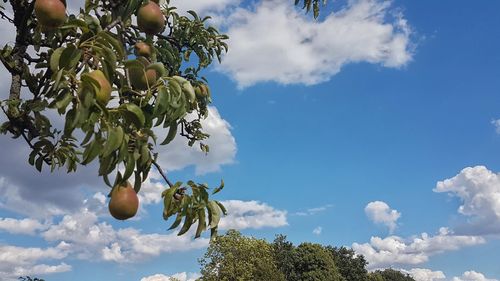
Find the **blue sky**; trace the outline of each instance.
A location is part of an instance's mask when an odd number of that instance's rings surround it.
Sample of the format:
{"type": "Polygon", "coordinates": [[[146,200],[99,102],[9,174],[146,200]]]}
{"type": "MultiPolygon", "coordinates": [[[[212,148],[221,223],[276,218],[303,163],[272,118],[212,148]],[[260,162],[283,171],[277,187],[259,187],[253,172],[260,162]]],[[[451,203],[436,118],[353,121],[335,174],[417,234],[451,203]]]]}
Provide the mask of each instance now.
{"type": "MultiPolygon", "coordinates": [[[[231,35],[230,50],[222,63],[206,72],[215,99],[206,125],[212,136],[210,156],[187,150],[179,137],[164,153],[161,163],[175,180],[195,179],[215,185],[223,178],[227,186],[219,196],[229,207],[230,215],[222,221],[224,229],[237,228],[246,234],[272,240],[275,234],[282,233],[295,243],[310,241],[337,246],[346,245],[367,256],[371,269],[390,267],[406,270],[419,281],[500,280],[499,255],[497,250],[500,245],[500,149],[500,64],[499,3],[495,1],[377,1],[373,0],[335,1],[322,14],[318,22],[292,8],[289,1],[242,2],[235,0],[203,0],[177,4],[181,10],[192,8],[214,16],[214,22],[231,35]]],[[[165,229],[170,225],[162,221],[159,194],[164,186],[153,173],[141,200],[140,220],[115,222],[107,214],[102,195],[107,190],[91,166],[74,175],[40,175],[25,163],[26,149],[18,142],[1,137],[7,156],[0,160],[0,247],[7,256],[0,255],[0,276],[7,278],[18,273],[37,274],[49,280],[129,280],[162,281],[174,274],[184,280],[194,278],[199,270],[196,259],[202,256],[207,242],[206,238],[194,241],[187,237],[179,239],[165,229]]],[[[9,85],[2,68],[2,87],[9,85]]],[[[13,34],[4,24],[0,29],[5,34],[13,34]]]]}

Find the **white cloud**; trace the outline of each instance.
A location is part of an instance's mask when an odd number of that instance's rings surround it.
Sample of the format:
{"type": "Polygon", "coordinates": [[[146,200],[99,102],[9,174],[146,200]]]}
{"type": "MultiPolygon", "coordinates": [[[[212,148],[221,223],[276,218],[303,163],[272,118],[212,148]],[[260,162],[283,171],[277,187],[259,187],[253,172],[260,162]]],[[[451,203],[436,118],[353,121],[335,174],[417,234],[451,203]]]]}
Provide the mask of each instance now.
{"type": "Polygon", "coordinates": [[[178,10],[182,12],[190,10],[196,11],[199,14],[204,15],[208,15],[212,16],[221,13],[229,7],[234,7],[240,4],[241,0],[211,0],[197,1],[193,1],[173,0],[171,2],[171,6],[175,6],[178,10]]]}
{"type": "Polygon", "coordinates": [[[95,213],[84,209],[74,214],[64,216],[60,222],[51,226],[47,231],[43,233],[43,237],[48,241],[65,241],[71,244],[72,253],[81,259],[99,259],[121,263],[127,263],[158,256],[163,253],[186,251],[206,247],[209,239],[201,238],[194,240],[190,234],[179,236],[175,233],[163,234],[151,233],[153,234],[145,234],[138,230],[133,228],[127,228],[115,229],[106,222],[99,222],[98,217],[95,213]]]}
{"type": "Polygon", "coordinates": [[[497,120],[492,120],[491,123],[495,128],[496,133],[499,134],[500,134],[500,119],[495,119],[497,120]]]}
{"type": "Polygon", "coordinates": [[[329,204],[326,205],[318,207],[310,208],[305,211],[300,211],[293,214],[299,216],[304,216],[315,215],[315,214],[323,212],[334,206],[335,205],[329,204]]]}
{"type": "Polygon", "coordinates": [[[302,84],[311,85],[326,81],[339,72],[343,66],[349,63],[366,62],[396,68],[406,65],[412,58],[412,49],[410,39],[411,32],[407,22],[401,14],[396,14],[390,6],[391,1],[368,0],[348,1],[347,5],[340,10],[327,16],[323,21],[314,21],[302,11],[298,11],[287,1],[270,0],[258,2],[252,11],[240,7],[227,20],[230,50],[223,58],[222,66],[217,66],[217,70],[228,75],[236,81],[239,87],[247,87],[260,82],[273,81],[283,84],[302,84]]]}
{"type": "MultiPolygon", "coordinates": [[[[168,171],[173,170],[178,170],[195,164],[197,174],[202,174],[219,171],[222,165],[233,164],[237,149],[235,140],[231,133],[231,126],[226,120],[222,119],[218,111],[215,107],[209,106],[209,117],[201,122],[206,133],[210,135],[210,138],[203,142],[210,146],[210,152],[206,155],[198,146],[188,147],[188,140],[181,136],[177,136],[170,144],[163,146],[157,146],[160,154],[158,161],[162,168],[168,171]]],[[[168,131],[156,128],[155,132],[161,142],[168,131]]]]}
{"type": "Polygon", "coordinates": [[[435,192],[448,193],[459,198],[461,202],[458,212],[470,218],[466,226],[457,227],[456,230],[462,232],[485,235],[488,234],[500,234],[500,175],[493,172],[482,166],[476,166],[474,167],[467,167],[454,177],[438,182],[434,190],[435,192]]]}
{"type": "Polygon", "coordinates": [[[32,267],[16,267],[12,276],[18,277],[19,276],[36,276],[50,274],[58,273],[67,272],[72,270],[72,266],[69,265],[65,263],[62,263],[58,265],[53,265],[39,264],[32,267]]]}
{"type": "Polygon", "coordinates": [[[365,212],[369,219],[375,223],[382,224],[386,225],[389,229],[390,233],[393,233],[397,225],[397,220],[401,217],[401,213],[396,210],[390,208],[385,202],[379,201],[375,201],[367,204],[365,208],[365,212]]]}
{"type": "Polygon", "coordinates": [[[322,228],[323,227],[319,226],[315,228],[314,228],[312,232],[314,233],[312,234],[319,235],[322,233],[322,228]]]}
{"type": "Polygon", "coordinates": [[[487,278],[481,273],[474,271],[465,271],[461,277],[455,277],[451,280],[454,281],[498,281],[498,279],[491,279],[487,278]]]}
{"type": "Polygon", "coordinates": [[[441,271],[433,271],[429,269],[421,268],[414,268],[410,270],[401,270],[411,275],[415,280],[416,281],[435,281],[442,280],[446,278],[445,274],[441,271]]]}
{"type": "Polygon", "coordinates": [[[53,265],[39,264],[39,260],[60,260],[68,256],[70,245],[64,242],[60,242],[56,247],[42,248],[27,248],[8,245],[4,246],[0,245],[0,279],[7,278],[16,278],[21,275],[32,274],[46,274],[67,271],[71,269],[71,267],[63,263],[58,265],[53,265]]]}
{"type": "Polygon", "coordinates": [[[3,231],[15,234],[25,234],[34,235],[37,231],[42,230],[46,228],[46,226],[38,221],[38,220],[26,218],[24,219],[0,218],[0,231],[3,231]]]}
{"type": "Polygon", "coordinates": [[[266,204],[255,201],[228,200],[222,202],[227,209],[228,215],[224,217],[222,217],[219,225],[220,229],[245,229],[249,228],[258,229],[265,227],[279,227],[288,225],[287,220],[287,212],[282,210],[278,210],[266,204]]]}
{"type": "Polygon", "coordinates": [[[384,238],[376,237],[372,237],[369,243],[360,244],[353,243],[352,248],[359,254],[363,254],[369,263],[368,268],[372,269],[389,267],[396,265],[414,265],[423,263],[428,261],[429,257],[441,253],[448,251],[457,250],[464,247],[482,244],[486,242],[484,238],[477,236],[454,235],[448,228],[440,228],[439,233],[434,236],[430,236],[426,233],[422,233],[420,237],[416,237],[408,239],[404,239],[397,236],[391,236],[384,238]]]}
{"type": "Polygon", "coordinates": [[[183,272],[181,273],[177,273],[170,276],[162,275],[164,274],[157,274],[150,276],[144,277],[139,281],[171,281],[175,280],[182,281],[194,281],[201,277],[201,275],[197,273],[189,273],[183,272]]]}

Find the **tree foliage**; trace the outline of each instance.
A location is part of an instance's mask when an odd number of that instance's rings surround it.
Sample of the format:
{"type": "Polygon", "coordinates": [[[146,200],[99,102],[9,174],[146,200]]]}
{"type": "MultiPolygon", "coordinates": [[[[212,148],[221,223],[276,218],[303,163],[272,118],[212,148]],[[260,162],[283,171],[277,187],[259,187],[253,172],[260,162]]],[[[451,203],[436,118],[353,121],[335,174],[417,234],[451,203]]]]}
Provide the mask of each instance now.
{"type": "Polygon", "coordinates": [[[344,247],[336,248],[338,247],[327,246],[326,249],[332,256],[337,267],[341,275],[345,281],[367,281],[368,273],[366,267],[368,263],[362,255],[357,255],[354,250],[344,247]]]}
{"type": "Polygon", "coordinates": [[[333,258],[325,248],[319,244],[307,243],[300,243],[294,251],[294,267],[297,274],[298,280],[309,281],[318,281],[322,280],[327,281],[341,281],[342,278],[338,271],[333,258]]]}
{"type": "Polygon", "coordinates": [[[339,281],[415,281],[412,277],[395,270],[390,269],[368,273],[366,269],[367,263],[363,255],[358,255],[351,249],[344,247],[323,246],[319,244],[305,243],[295,246],[283,235],[277,235],[272,243],[257,239],[243,236],[235,230],[231,230],[213,240],[203,258],[199,260],[201,267],[202,281],[206,280],[271,281],[275,280],[298,281],[328,281],[332,280],[339,281]]]}
{"type": "Polygon", "coordinates": [[[285,281],[284,277],[275,264],[271,245],[264,240],[246,237],[234,230],[230,230],[224,235],[219,236],[211,242],[203,258],[199,260],[201,267],[202,281],[246,281],[255,280],[278,281],[285,281]]]}
{"type": "Polygon", "coordinates": [[[27,276],[23,277],[19,277],[18,279],[21,281],[45,281],[44,279],[34,278],[27,276]]]}
{"type": "Polygon", "coordinates": [[[391,269],[386,269],[384,270],[378,270],[369,274],[369,280],[372,281],[415,281],[412,277],[397,270],[391,269]]]}
{"type": "MultiPolygon", "coordinates": [[[[227,51],[226,36],[207,24],[209,17],[201,18],[192,10],[187,15],[179,14],[168,2],[161,4],[160,13],[156,20],[167,25],[164,30],[154,33],[135,24],[136,15],[146,4],[157,5],[149,0],[85,0],[77,14],[68,14],[60,27],[42,25],[42,18],[35,15],[35,0],[3,0],[0,15],[3,24],[13,24],[16,30],[16,41],[0,48],[0,61],[12,76],[9,98],[1,101],[0,106],[8,120],[1,125],[0,132],[25,140],[32,149],[27,161],[41,171],[45,167],[51,170],[64,167],[70,172],[76,171],[78,166],[97,161],[99,165],[97,173],[112,188],[133,178],[136,193],[140,191],[141,183],[146,180],[152,165],[157,167],[171,187],[164,191],[164,219],[175,216],[174,228],[184,222],[179,234],[183,234],[198,221],[196,236],[209,227],[214,234],[220,217],[225,211],[220,202],[209,200],[208,185],[191,182],[173,184],[168,180],[157,163],[158,156],[157,145],[167,145],[179,134],[186,138],[187,146],[197,145],[207,154],[210,148],[202,142],[209,137],[203,130],[201,121],[209,115],[208,106],[212,100],[207,82],[200,72],[227,51]],[[135,45],[143,42],[152,49],[151,55],[136,54],[135,45]],[[167,136],[158,140],[159,135],[167,136]]],[[[214,193],[222,190],[222,184],[214,193]]]]}
{"type": "Polygon", "coordinates": [[[284,274],[286,280],[298,280],[297,274],[295,270],[295,264],[296,259],[294,258],[294,254],[295,246],[291,242],[287,240],[286,236],[281,234],[276,236],[272,244],[274,256],[275,261],[279,270],[284,274]]]}

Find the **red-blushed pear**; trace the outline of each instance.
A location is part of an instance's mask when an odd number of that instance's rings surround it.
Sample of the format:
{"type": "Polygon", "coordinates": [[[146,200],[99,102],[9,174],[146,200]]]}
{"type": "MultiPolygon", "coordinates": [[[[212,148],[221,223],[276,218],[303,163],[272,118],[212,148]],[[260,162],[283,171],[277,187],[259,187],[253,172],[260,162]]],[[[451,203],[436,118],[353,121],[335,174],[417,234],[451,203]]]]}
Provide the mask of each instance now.
{"type": "Polygon", "coordinates": [[[165,27],[166,23],[164,14],[162,13],[161,9],[157,3],[151,1],[143,6],[139,9],[137,16],[137,23],[140,30],[149,35],[154,35],[159,33],[163,31],[165,27]]]}
{"type": "Polygon", "coordinates": [[[137,194],[134,189],[128,181],[118,185],[113,188],[111,192],[111,198],[109,202],[109,211],[112,216],[116,219],[121,220],[125,220],[133,217],[136,215],[139,205],[139,200],[137,194]]]}
{"type": "Polygon", "coordinates": [[[40,25],[46,29],[53,29],[58,27],[62,25],[66,20],[66,7],[65,3],[61,0],[36,0],[35,2],[34,11],[40,25]]]}
{"type": "Polygon", "coordinates": [[[135,45],[135,52],[137,56],[151,57],[152,53],[152,47],[148,44],[144,42],[137,42],[135,45]]]}
{"type": "Polygon", "coordinates": [[[106,105],[109,101],[111,97],[112,87],[110,83],[107,79],[104,74],[101,70],[94,70],[88,74],[90,77],[97,81],[100,86],[100,90],[96,93],[96,100],[100,103],[104,105],[106,105]]]}
{"type": "Polygon", "coordinates": [[[134,89],[141,90],[146,90],[154,86],[158,80],[157,73],[154,69],[148,69],[140,67],[135,66],[131,66],[133,67],[128,68],[130,80],[131,84],[134,89]]]}

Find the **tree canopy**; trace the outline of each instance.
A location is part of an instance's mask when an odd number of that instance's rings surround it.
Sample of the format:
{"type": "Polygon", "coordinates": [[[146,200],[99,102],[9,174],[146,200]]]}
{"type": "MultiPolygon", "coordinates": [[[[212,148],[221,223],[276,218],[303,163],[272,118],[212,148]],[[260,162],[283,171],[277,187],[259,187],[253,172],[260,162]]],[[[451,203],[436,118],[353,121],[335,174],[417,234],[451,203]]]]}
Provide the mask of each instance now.
{"type": "Polygon", "coordinates": [[[305,242],[295,246],[283,235],[277,235],[272,243],[259,239],[244,236],[236,230],[230,230],[226,234],[219,236],[211,242],[204,256],[199,260],[201,268],[202,280],[209,280],[268,281],[280,280],[295,281],[416,281],[408,275],[393,269],[380,270],[369,273],[366,268],[368,263],[362,255],[358,255],[351,249],[344,247],[340,248],[305,242]]]}
{"type": "Polygon", "coordinates": [[[211,242],[203,258],[199,260],[201,267],[201,280],[206,281],[260,280],[275,281],[285,281],[284,275],[279,270],[274,261],[272,246],[264,240],[246,237],[234,230],[230,230],[224,235],[219,236],[211,242]]]}

